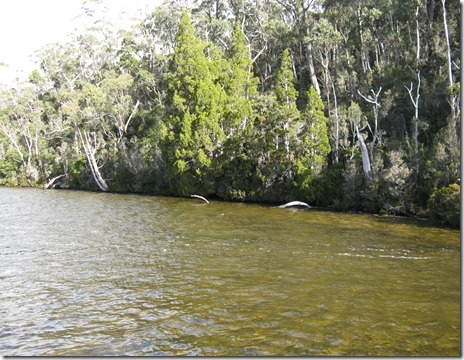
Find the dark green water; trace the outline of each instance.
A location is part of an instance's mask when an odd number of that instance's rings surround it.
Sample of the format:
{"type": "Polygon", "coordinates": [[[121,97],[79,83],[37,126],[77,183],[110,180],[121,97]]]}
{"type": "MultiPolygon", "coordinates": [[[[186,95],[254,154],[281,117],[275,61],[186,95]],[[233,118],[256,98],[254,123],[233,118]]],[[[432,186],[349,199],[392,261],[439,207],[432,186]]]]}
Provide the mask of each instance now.
{"type": "Polygon", "coordinates": [[[333,213],[313,210],[280,209],[263,206],[217,202],[205,203],[197,199],[181,199],[50,190],[0,188],[0,355],[98,356],[105,355],[311,355],[403,355],[460,356],[460,233],[425,222],[365,215],[333,213]]]}

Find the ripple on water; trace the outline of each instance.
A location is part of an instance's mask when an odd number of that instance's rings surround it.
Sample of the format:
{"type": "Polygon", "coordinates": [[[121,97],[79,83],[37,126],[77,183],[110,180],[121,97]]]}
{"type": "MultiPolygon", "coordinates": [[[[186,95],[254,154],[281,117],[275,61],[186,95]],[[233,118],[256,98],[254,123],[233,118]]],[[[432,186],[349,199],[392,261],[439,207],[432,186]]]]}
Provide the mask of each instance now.
{"type": "Polygon", "coordinates": [[[173,355],[271,356],[276,355],[342,356],[457,355],[460,351],[460,251],[459,232],[404,220],[312,211],[288,211],[263,206],[214,202],[207,204],[178,199],[64,191],[45,191],[0,188],[0,262],[7,265],[0,270],[0,317],[5,325],[0,327],[0,355],[100,356],[173,355]]]}

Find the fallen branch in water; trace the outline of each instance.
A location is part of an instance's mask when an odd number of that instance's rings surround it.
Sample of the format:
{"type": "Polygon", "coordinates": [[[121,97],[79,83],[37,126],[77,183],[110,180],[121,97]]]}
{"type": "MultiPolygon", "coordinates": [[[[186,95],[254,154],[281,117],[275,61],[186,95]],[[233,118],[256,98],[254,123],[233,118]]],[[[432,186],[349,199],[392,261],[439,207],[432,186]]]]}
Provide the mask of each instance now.
{"type": "Polygon", "coordinates": [[[63,175],[60,175],[51,179],[45,186],[44,184],[44,189],[48,189],[53,185],[55,181],[62,177],[66,176],[66,174],[61,174],[63,175]]]}
{"type": "Polygon", "coordinates": [[[203,200],[207,203],[209,203],[209,201],[205,198],[203,196],[195,195],[191,195],[191,197],[197,198],[203,200]]]}
{"type": "Polygon", "coordinates": [[[293,201],[291,202],[290,202],[280,206],[277,207],[282,208],[286,208],[294,206],[303,206],[307,208],[311,208],[311,206],[306,203],[298,201],[293,201]]]}

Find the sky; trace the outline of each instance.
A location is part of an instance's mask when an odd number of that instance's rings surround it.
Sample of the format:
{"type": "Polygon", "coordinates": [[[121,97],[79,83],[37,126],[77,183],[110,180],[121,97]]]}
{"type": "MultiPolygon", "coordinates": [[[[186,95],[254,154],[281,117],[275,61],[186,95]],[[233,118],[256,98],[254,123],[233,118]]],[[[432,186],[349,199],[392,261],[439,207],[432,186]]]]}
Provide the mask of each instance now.
{"type": "MultiPolygon", "coordinates": [[[[79,32],[79,28],[82,23],[82,7],[86,3],[91,5],[92,1],[78,0],[0,0],[0,88],[15,86],[17,80],[26,81],[29,75],[38,66],[35,62],[34,53],[48,44],[58,42],[65,43],[69,34],[79,32]]],[[[130,28],[130,20],[154,10],[156,6],[161,4],[163,0],[101,0],[101,6],[107,6],[109,11],[105,13],[105,19],[110,20],[120,19],[122,13],[128,24],[119,27],[130,28]]]]}

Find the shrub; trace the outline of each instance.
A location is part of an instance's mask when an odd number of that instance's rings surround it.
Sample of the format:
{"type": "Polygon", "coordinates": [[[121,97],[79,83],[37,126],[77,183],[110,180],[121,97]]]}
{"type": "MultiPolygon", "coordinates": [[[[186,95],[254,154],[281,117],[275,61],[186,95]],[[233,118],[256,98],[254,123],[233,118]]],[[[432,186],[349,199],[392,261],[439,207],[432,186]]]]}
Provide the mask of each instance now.
{"type": "Polygon", "coordinates": [[[460,226],[460,185],[456,184],[452,184],[446,187],[442,187],[439,189],[434,189],[429,199],[428,203],[428,207],[430,214],[436,218],[444,221],[444,222],[453,226],[460,226]]]}

